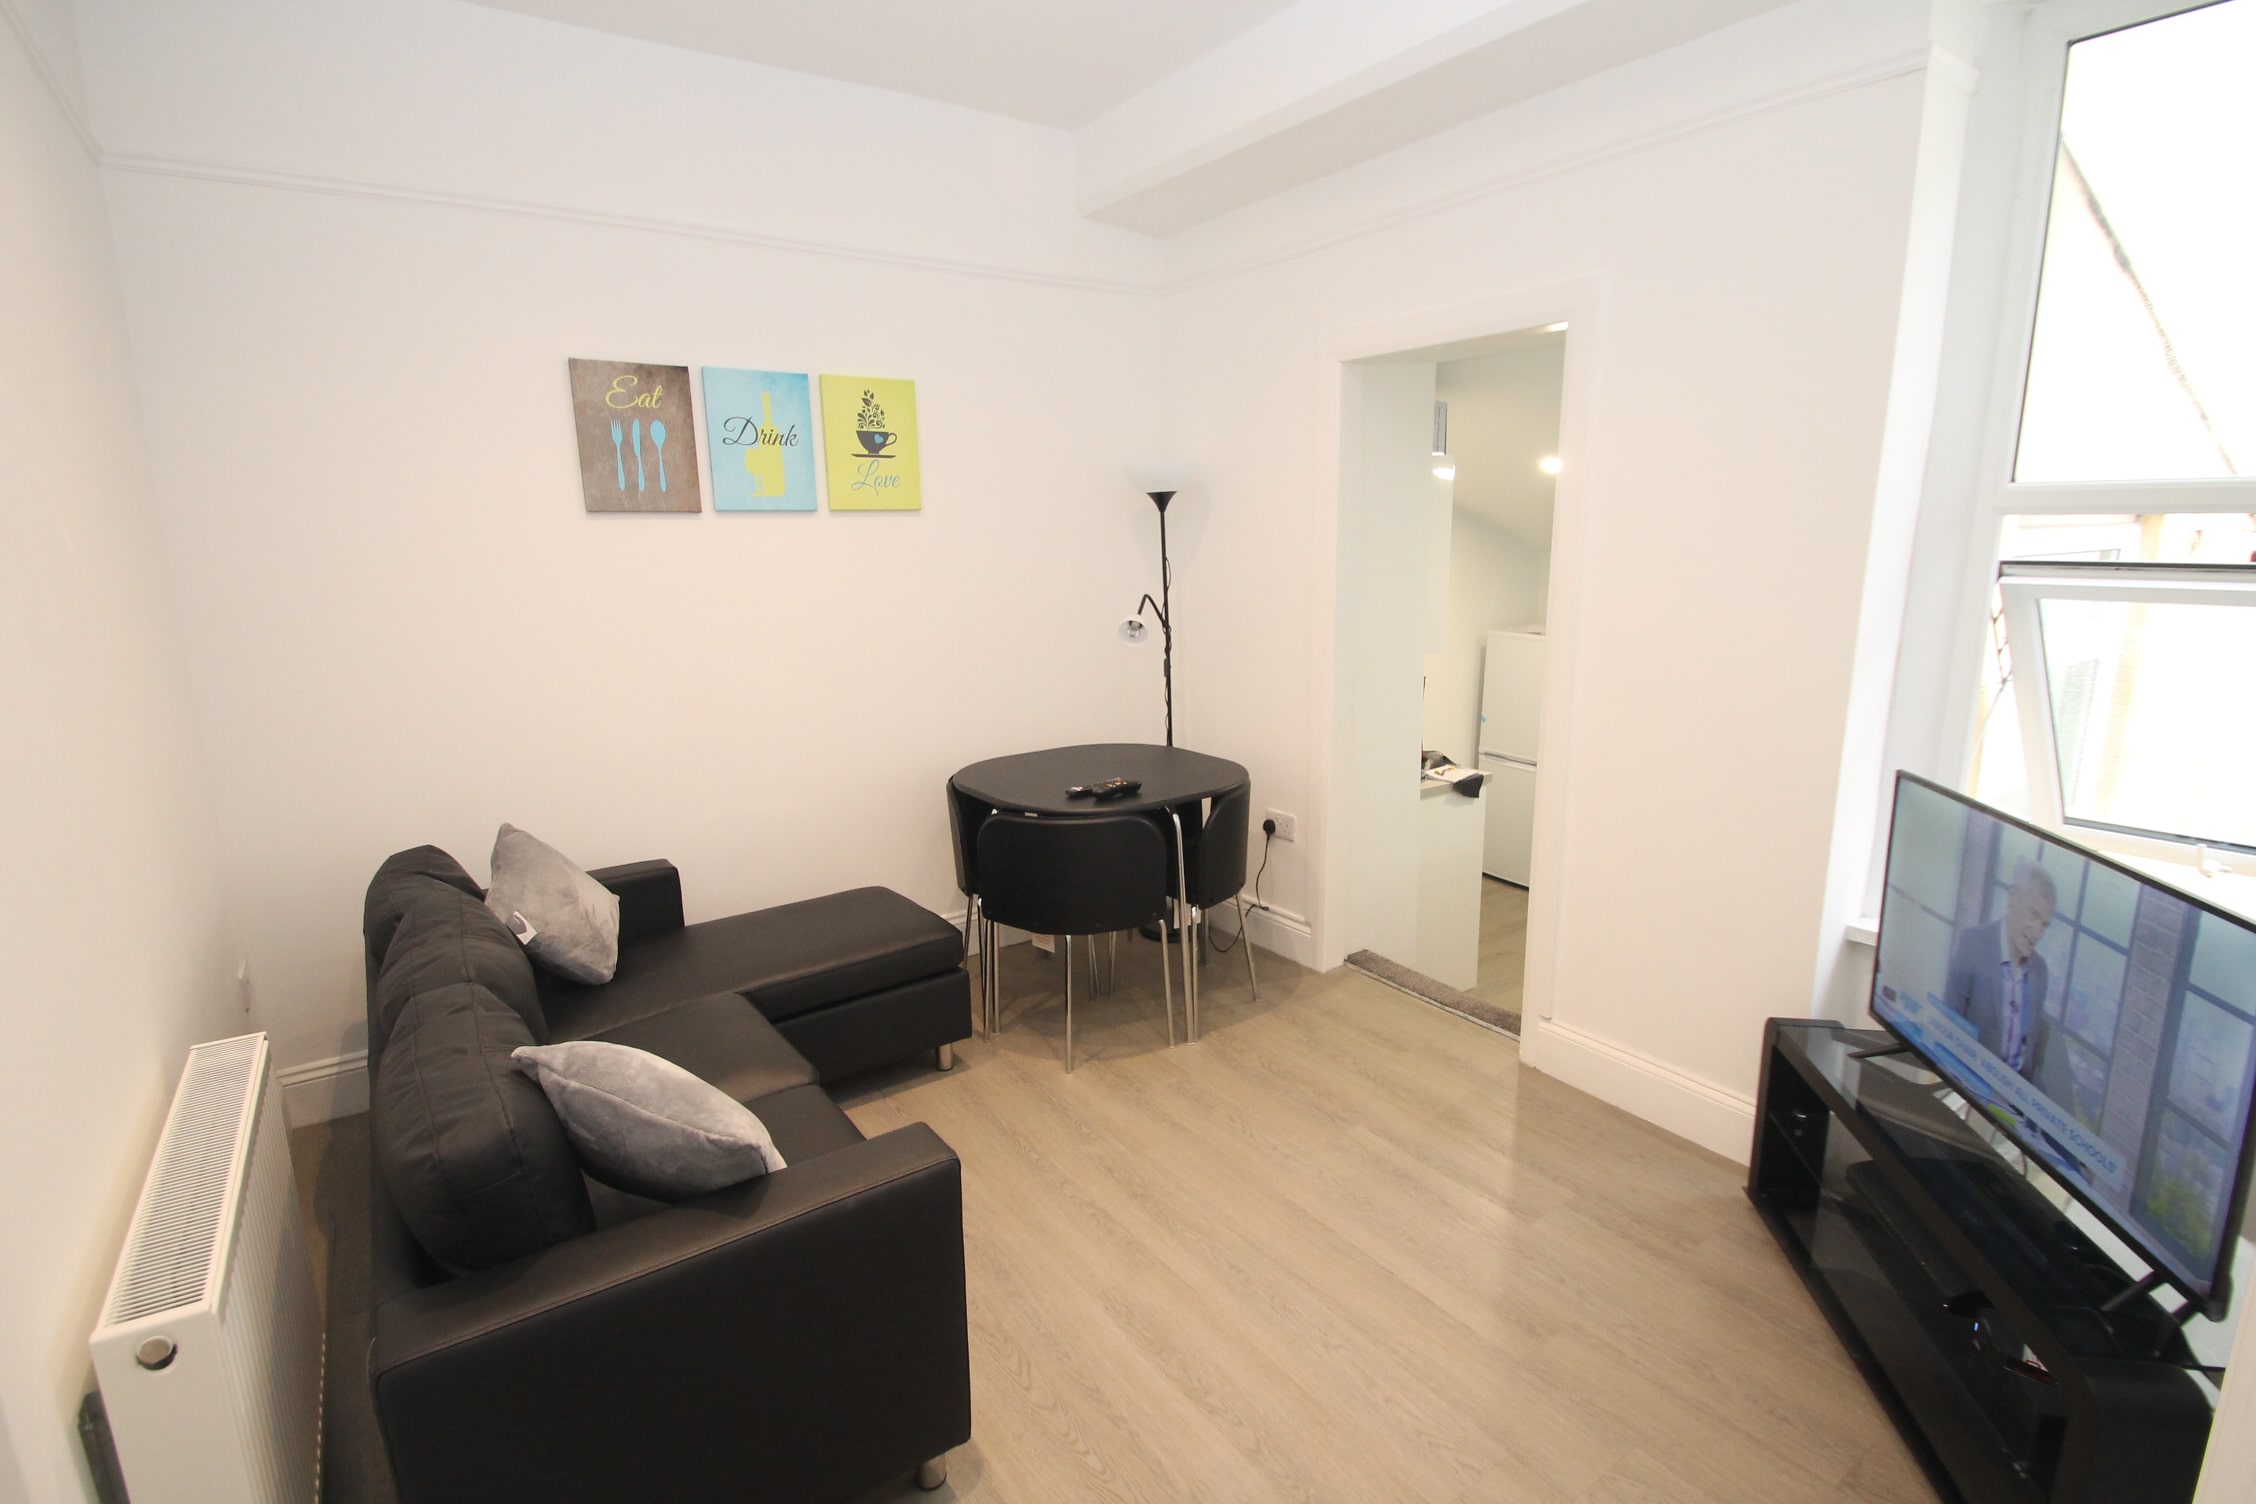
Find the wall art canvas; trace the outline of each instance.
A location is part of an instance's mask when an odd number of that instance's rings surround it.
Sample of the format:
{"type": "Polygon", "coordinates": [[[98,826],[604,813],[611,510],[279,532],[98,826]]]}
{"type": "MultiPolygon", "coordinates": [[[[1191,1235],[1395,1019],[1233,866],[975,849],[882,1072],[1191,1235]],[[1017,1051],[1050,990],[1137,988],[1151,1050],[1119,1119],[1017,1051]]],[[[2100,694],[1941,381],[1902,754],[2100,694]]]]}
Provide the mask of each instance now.
{"type": "Polygon", "coordinates": [[[816,473],[809,379],[805,374],[707,367],[702,369],[706,436],[714,510],[721,512],[815,511],[816,507],[816,473]]]}
{"type": "Polygon", "coordinates": [[[590,512],[700,512],[703,506],[688,369],[684,366],[574,359],[568,361],[585,508],[590,512]]]}
{"type": "Polygon", "coordinates": [[[827,375],[821,377],[823,444],[830,510],[921,510],[920,459],[913,380],[827,375]]]}

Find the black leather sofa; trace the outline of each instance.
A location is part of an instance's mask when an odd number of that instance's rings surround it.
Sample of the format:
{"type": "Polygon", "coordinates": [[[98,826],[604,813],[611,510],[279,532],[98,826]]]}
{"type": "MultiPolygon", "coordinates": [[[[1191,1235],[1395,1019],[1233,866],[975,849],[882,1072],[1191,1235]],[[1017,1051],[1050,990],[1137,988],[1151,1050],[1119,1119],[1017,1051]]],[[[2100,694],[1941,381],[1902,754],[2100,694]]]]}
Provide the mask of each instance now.
{"type": "Polygon", "coordinates": [[[926,1487],[944,1478],[944,1455],[971,1434],[959,1165],[950,1149],[922,1123],[867,1140],[821,1088],[824,1080],[967,1036],[970,995],[954,926],[880,888],[685,926],[677,872],[662,861],[594,872],[621,897],[622,957],[613,983],[587,988],[539,977],[458,863],[429,846],[388,858],[370,885],[365,912],[372,1101],[371,1392],[400,1504],[604,1504],[654,1498],[674,1504],[845,1501],[913,1471],[926,1487]],[[546,1099],[507,1060],[516,1044],[593,1038],[631,1045],[672,1060],[744,1101],[771,1131],[787,1168],[732,1188],[666,1206],[582,1178],[546,1099]]]}

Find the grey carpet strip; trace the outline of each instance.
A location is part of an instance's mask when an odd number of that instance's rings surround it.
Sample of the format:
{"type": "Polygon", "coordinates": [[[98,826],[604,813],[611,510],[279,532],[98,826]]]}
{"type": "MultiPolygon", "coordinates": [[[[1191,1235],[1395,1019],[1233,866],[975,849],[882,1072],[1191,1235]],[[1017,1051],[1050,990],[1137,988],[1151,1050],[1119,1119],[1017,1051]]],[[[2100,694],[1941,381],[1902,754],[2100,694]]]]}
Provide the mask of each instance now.
{"type": "Polygon", "coordinates": [[[1349,954],[1345,963],[1383,983],[1517,1039],[1521,1029],[1521,1013],[1485,1001],[1472,994],[1454,988],[1371,951],[1365,950],[1349,954]]]}

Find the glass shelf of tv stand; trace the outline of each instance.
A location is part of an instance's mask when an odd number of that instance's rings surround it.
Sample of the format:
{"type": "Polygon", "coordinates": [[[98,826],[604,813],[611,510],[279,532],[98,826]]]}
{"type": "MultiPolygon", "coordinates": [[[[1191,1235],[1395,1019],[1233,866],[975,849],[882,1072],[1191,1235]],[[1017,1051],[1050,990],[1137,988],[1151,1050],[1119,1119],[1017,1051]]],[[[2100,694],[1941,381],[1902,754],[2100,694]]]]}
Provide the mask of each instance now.
{"type": "Polygon", "coordinates": [[[1820,1201],[1851,1200],[1854,1167],[1883,1157],[1907,1172],[1933,1205],[1950,1213],[1965,1241],[1949,1236],[1927,1249],[1935,1264],[1969,1264],[1994,1296],[2017,1297],[2071,1351],[2082,1357],[2156,1356],[2155,1347],[2186,1355],[2181,1335],[2150,1296],[2129,1301],[2116,1313],[2098,1310],[2134,1279],[2108,1252],[2071,1211],[2069,1193],[1975,1107],[1883,1030],[1853,1030],[1825,1021],[1778,1020],[1775,1044],[1823,1100],[1824,1113],[1849,1131],[1827,1132],[1822,1122],[1765,1125],[1772,1144],[1783,1142],[1816,1184],[1808,1207],[1778,1208],[1807,1250],[1820,1201]]]}
{"type": "Polygon", "coordinates": [[[2117,1504],[2131,1496],[2161,1504],[2191,1501],[2215,1396],[2186,1372],[2183,1333],[2031,1178],[2026,1161],[1911,1055],[1887,1053],[1892,1035],[1784,1017],[1767,1024],[1748,1196],[1942,1498],[1950,1504],[2117,1504]]]}

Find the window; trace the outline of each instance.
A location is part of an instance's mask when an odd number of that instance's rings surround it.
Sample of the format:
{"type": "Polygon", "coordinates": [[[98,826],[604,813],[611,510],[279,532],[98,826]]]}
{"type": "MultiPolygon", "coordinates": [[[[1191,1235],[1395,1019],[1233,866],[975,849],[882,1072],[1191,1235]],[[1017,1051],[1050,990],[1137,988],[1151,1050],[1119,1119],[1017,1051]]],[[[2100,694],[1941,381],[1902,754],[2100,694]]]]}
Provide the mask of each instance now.
{"type": "Polygon", "coordinates": [[[2256,468],[2256,282],[2246,272],[2256,245],[2256,94],[2245,83],[2256,56],[2256,4],[2228,2],[2076,41],[2069,47],[2048,221],[2013,476],[2022,483],[2227,478],[2256,468]]]}
{"type": "Polygon", "coordinates": [[[2256,851],[2256,531],[2256,276],[2256,115],[2256,0],[2173,7],[2150,0],[2057,0],[2032,16],[2027,44],[2036,90],[2022,199],[2031,235],[2017,293],[2010,284],[1979,522],[1996,530],[1998,565],[1974,711],[1970,788],[1978,797],[2123,851],[2198,844],[2256,851]]]}
{"type": "Polygon", "coordinates": [[[2006,563],[1999,574],[2006,638],[2019,672],[2013,689],[2032,810],[2041,820],[2154,838],[2256,849],[2256,694],[2251,694],[2251,670],[2256,664],[2256,570],[2243,566],[2083,563],[2006,563]]]}

